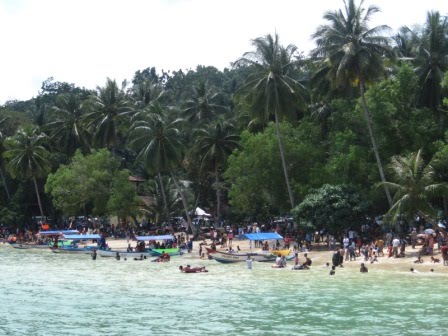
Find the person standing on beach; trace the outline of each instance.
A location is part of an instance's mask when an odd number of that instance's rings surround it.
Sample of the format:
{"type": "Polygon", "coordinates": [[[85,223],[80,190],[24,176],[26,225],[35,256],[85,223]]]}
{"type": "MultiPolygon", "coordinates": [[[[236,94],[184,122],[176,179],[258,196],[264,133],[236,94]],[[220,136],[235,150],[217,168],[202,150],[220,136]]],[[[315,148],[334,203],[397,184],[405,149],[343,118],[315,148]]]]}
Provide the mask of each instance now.
{"type": "Polygon", "coordinates": [[[413,228],[410,237],[411,235],[411,243],[412,249],[415,249],[415,247],[417,240],[417,233],[416,228],[413,228]]]}
{"type": "Polygon", "coordinates": [[[348,251],[349,249],[349,260],[351,261],[353,261],[351,260],[356,261],[356,256],[355,252],[356,248],[354,240],[349,246],[348,251]]]}
{"type": "Polygon", "coordinates": [[[348,247],[349,249],[350,240],[346,235],[343,239],[343,245],[345,257],[345,260],[349,260],[349,254],[348,247]]]}
{"type": "Polygon", "coordinates": [[[378,256],[384,256],[384,251],[383,253],[384,245],[384,240],[380,238],[379,237],[376,241],[376,245],[378,254],[378,256]]]}
{"type": "Polygon", "coordinates": [[[393,255],[396,259],[397,258],[399,251],[398,253],[398,249],[400,245],[400,240],[398,236],[397,236],[393,239],[392,243],[393,251],[393,255]]]}
{"type": "Polygon", "coordinates": [[[228,241],[229,247],[232,247],[232,244],[234,236],[233,230],[232,227],[229,231],[228,236],[228,241]]]}

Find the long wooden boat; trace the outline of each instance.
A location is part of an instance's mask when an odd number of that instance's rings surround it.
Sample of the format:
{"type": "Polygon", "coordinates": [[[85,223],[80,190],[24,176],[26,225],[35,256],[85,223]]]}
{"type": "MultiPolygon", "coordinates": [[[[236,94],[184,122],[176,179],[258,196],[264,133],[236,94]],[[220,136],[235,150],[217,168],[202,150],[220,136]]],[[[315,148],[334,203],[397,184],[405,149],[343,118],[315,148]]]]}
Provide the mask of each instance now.
{"type": "MultiPolygon", "coordinates": [[[[102,257],[116,257],[118,253],[119,257],[128,258],[132,258],[149,257],[160,256],[164,252],[170,255],[170,256],[181,255],[182,251],[178,248],[160,248],[156,249],[144,248],[144,251],[138,251],[116,250],[99,250],[98,255],[102,257]]],[[[153,236],[136,236],[136,240],[142,244],[147,241],[167,241],[174,240],[174,236],[170,235],[155,235],[153,236]]]]}
{"type": "Polygon", "coordinates": [[[74,254],[90,254],[94,251],[93,250],[97,248],[96,246],[91,246],[81,247],[74,245],[76,246],[68,246],[54,247],[50,247],[51,251],[55,253],[74,254]]]}
{"type": "Polygon", "coordinates": [[[16,249],[35,249],[48,250],[49,246],[48,244],[44,244],[28,243],[14,243],[10,244],[10,246],[16,249]]]}
{"type": "MultiPolygon", "coordinates": [[[[10,243],[10,246],[16,249],[34,249],[47,250],[50,248],[54,248],[54,243],[50,242],[51,243],[10,243]]],[[[58,248],[68,247],[72,246],[72,242],[66,241],[58,241],[57,243],[58,245],[57,249],[58,248]]]]}
{"type": "Polygon", "coordinates": [[[133,251],[129,252],[125,250],[98,250],[96,254],[102,257],[116,257],[118,253],[118,255],[122,258],[130,258],[130,259],[134,258],[147,257],[147,258],[153,256],[151,252],[148,250],[143,251],[145,252],[141,252],[133,251]]]}
{"type": "Polygon", "coordinates": [[[80,246],[75,242],[90,240],[95,240],[99,241],[102,237],[97,234],[86,234],[82,235],[63,235],[65,241],[73,242],[68,245],[56,246],[58,247],[52,246],[50,247],[51,251],[55,253],[80,254],[88,254],[92,253],[94,249],[98,249],[98,245],[80,246]]]}
{"type": "Polygon", "coordinates": [[[255,253],[251,252],[245,253],[231,253],[227,252],[215,251],[214,253],[210,254],[213,259],[219,262],[224,263],[230,263],[245,262],[249,256],[253,261],[264,262],[271,262],[276,260],[277,256],[271,253],[255,253]]]}
{"type": "MultiPolygon", "coordinates": [[[[23,243],[17,241],[17,237],[15,235],[11,235],[8,239],[8,243],[9,243],[11,247],[18,249],[40,249],[47,250],[53,243],[46,243],[40,242],[42,243],[30,242],[23,243]]],[[[55,237],[61,237],[66,234],[74,234],[79,232],[75,230],[55,230],[53,231],[41,231],[36,234],[41,238],[50,239],[55,239],[55,237]]],[[[59,241],[59,246],[61,243],[59,241]]]]}
{"type": "MultiPolygon", "coordinates": [[[[229,263],[246,262],[248,255],[253,261],[264,262],[275,262],[278,256],[272,253],[268,252],[261,252],[233,253],[218,251],[213,251],[215,252],[209,255],[215,260],[222,263],[229,263]]],[[[295,258],[294,253],[290,252],[287,256],[285,254],[286,260],[291,260],[295,258]]]]}
{"type": "Polygon", "coordinates": [[[97,254],[102,257],[116,257],[118,252],[120,257],[125,258],[130,258],[149,257],[160,256],[164,252],[171,256],[181,255],[182,251],[178,248],[169,248],[165,249],[146,249],[142,252],[135,251],[119,250],[97,250],[97,254]]]}

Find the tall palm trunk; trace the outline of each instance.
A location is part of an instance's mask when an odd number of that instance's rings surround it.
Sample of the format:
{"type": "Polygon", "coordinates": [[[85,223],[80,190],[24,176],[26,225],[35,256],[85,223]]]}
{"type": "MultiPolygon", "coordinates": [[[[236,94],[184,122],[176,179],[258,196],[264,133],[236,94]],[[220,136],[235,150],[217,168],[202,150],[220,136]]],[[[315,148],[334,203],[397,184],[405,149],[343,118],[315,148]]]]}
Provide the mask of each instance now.
{"type": "Polygon", "coordinates": [[[44,215],[43,212],[43,210],[41,200],[38,188],[37,182],[35,177],[33,177],[33,181],[35,188],[36,193],[39,207],[41,216],[43,220],[44,215]]]}
{"type": "Polygon", "coordinates": [[[165,189],[162,177],[159,171],[157,172],[162,194],[164,205],[164,210],[167,220],[169,219],[169,214],[167,200],[166,196],[165,189]]]}
{"type": "Polygon", "coordinates": [[[277,110],[276,112],[275,110],[275,123],[278,141],[281,159],[285,178],[291,206],[291,210],[295,207],[294,200],[290,184],[289,179],[286,162],[284,152],[282,137],[280,129],[280,127],[277,110]]]}
{"type": "Polygon", "coordinates": [[[220,195],[219,176],[219,171],[217,162],[215,162],[215,174],[216,192],[217,201],[216,218],[216,222],[219,226],[220,210],[221,206],[220,195]]]}
{"type": "Polygon", "coordinates": [[[386,180],[384,172],[377,145],[375,138],[373,133],[372,122],[368,108],[366,102],[364,91],[364,81],[362,78],[359,85],[361,96],[361,98],[364,116],[365,117],[372,145],[378,168],[381,179],[388,202],[390,209],[393,204],[389,189],[385,182],[386,180]]]}
{"type": "Polygon", "coordinates": [[[171,176],[174,183],[176,187],[177,191],[181,198],[184,208],[184,209],[187,219],[188,224],[192,233],[194,234],[195,231],[194,230],[192,223],[191,217],[188,210],[188,206],[184,192],[181,189],[173,173],[171,173],[171,176]]]}
{"type": "Polygon", "coordinates": [[[0,174],[4,187],[7,197],[8,201],[10,199],[10,195],[9,190],[7,186],[6,181],[2,170],[0,167],[0,174]]]}

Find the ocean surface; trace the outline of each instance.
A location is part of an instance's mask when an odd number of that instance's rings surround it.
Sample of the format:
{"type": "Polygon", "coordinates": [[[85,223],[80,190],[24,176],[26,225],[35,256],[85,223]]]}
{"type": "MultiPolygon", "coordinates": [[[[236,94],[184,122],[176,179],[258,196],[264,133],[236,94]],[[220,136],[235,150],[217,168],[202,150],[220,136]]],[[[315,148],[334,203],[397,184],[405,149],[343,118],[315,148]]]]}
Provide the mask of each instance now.
{"type": "Polygon", "coordinates": [[[98,257],[94,262],[88,255],[56,254],[46,250],[17,250],[1,243],[0,248],[0,335],[227,335],[448,335],[448,274],[377,271],[363,274],[347,269],[338,269],[335,276],[329,276],[327,267],[317,266],[308,271],[293,271],[289,269],[272,269],[270,264],[254,263],[252,271],[247,269],[245,264],[221,264],[212,260],[198,260],[188,256],[172,257],[170,263],[153,263],[149,261],[119,260],[98,257]],[[178,265],[206,265],[208,273],[189,274],[179,273],[178,265]]]}

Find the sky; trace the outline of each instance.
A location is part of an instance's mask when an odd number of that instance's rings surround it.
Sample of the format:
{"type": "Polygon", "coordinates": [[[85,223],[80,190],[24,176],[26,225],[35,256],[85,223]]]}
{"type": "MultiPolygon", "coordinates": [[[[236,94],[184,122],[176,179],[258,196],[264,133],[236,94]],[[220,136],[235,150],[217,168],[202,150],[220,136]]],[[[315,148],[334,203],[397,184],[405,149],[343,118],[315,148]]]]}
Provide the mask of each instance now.
{"type": "MultiPolygon", "coordinates": [[[[306,55],[314,46],[311,35],[319,25],[324,23],[323,16],[326,11],[343,8],[343,0],[108,0],[0,0],[0,41],[2,48],[0,55],[0,105],[9,100],[27,100],[38,95],[43,81],[52,76],[55,81],[66,82],[90,89],[105,85],[107,78],[115,79],[119,84],[125,79],[130,81],[137,70],[154,67],[159,71],[195,69],[197,65],[214,66],[221,71],[248,51],[253,51],[251,40],[269,34],[278,34],[282,45],[294,44],[306,55]]],[[[448,0],[364,0],[364,7],[376,4],[382,11],[373,16],[371,26],[386,24],[394,31],[404,25],[424,24],[428,10],[437,10],[443,15],[448,15],[448,0]]]]}

